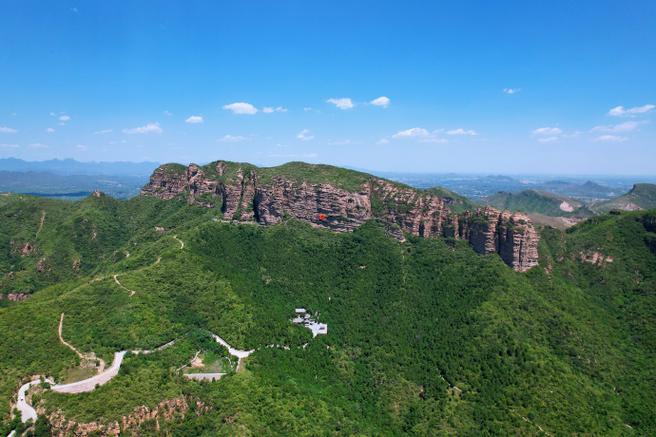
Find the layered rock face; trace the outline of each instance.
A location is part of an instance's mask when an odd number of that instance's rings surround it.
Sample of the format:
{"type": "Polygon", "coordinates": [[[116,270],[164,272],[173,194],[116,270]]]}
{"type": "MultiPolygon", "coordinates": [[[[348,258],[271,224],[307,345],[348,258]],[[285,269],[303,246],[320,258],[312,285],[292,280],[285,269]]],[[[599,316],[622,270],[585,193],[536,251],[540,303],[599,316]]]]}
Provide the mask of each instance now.
{"type": "Polygon", "coordinates": [[[460,215],[451,212],[446,199],[424,191],[417,190],[371,176],[366,177],[356,189],[345,189],[334,183],[314,183],[274,174],[263,180],[257,168],[219,161],[203,169],[193,163],[185,169],[162,166],[153,173],[149,183],[142,190],[142,195],[153,196],[166,200],[185,195],[188,203],[211,208],[220,208],[226,219],[257,222],[264,225],[279,223],[286,217],[293,217],[335,231],[352,231],[368,220],[378,219],[399,230],[392,233],[401,238],[404,233],[425,237],[437,236],[466,240],[481,254],[498,253],[507,264],[517,271],[526,271],[538,263],[537,247],[539,238],[528,217],[522,214],[499,211],[490,207],[466,212],[460,215]]]}
{"type": "Polygon", "coordinates": [[[367,220],[373,217],[371,208],[370,193],[369,187],[363,186],[360,192],[352,193],[335,187],[329,184],[310,184],[305,182],[299,183],[293,182],[280,177],[275,177],[270,184],[256,187],[255,192],[254,203],[255,217],[260,224],[274,224],[280,222],[286,215],[337,231],[350,231],[356,228],[367,220]]]}
{"type": "Polygon", "coordinates": [[[487,207],[465,212],[459,219],[458,234],[460,238],[469,241],[475,251],[482,254],[498,253],[505,263],[517,271],[526,271],[538,264],[538,247],[539,237],[530,220],[525,214],[502,211],[490,207],[487,207]]]}
{"type": "Polygon", "coordinates": [[[160,432],[160,421],[170,421],[183,418],[188,414],[192,401],[195,405],[194,411],[197,416],[208,412],[209,408],[200,401],[181,397],[163,401],[154,407],[141,406],[134,409],[132,413],[122,417],[120,423],[118,421],[108,422],[99,421],[82,423],[67,419],[61,412],[57,411],[50,414],[48,418],[51,425],[51,435],[61,437],[74,435],[79,437],[102,436],[117,436],[125,434],[139,435],[140,427],[149,422],[155,422],[155,431],[160,432]]]}

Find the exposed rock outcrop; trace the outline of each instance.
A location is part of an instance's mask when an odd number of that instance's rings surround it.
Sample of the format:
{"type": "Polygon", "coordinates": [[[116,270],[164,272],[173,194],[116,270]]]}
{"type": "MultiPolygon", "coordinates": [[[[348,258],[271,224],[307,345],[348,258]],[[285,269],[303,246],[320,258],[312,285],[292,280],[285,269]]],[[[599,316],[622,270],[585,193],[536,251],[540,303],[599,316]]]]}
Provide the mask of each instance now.
{"type": "Polygon", "coordinates": [[[61,412],[57,411],[50,414],[48,418],[51,425],[51,435],[60,437],[73,436],[83,437],[90,436],[117,436],[123,434],[139,435],[139,428],[149,422],[154,422],[154,428],[158,433],[160,429],[160,421],[170,421],[178,418],[182,418],[189,413],[191,402],[193,406],[193,414],[200,415],[206,413],[210,409],[200,401],[181,397],[163,401],[153,408],[142,406],[135,408],[131,414],[122,417],[120,421],[104,422],[98,421],[82,423],[67,419],[61,412]]]}
{"type": "Polygon", "coordinates": [[[602,266],[606,264],[611,263],[615,260],[611,255],[606,255],[598,251],[586,251],[579,253],[579,259],[584,262],[599,266],[602,266]]]}
{"type": "Polygon", "coordinates": [[[4,300],[5,299],[9,301],[16,302],[23,301],[30,297],[30,294],[22,292],[13,292],[5,295],[1,294],[0,295],[0,300],[4,300]]]}
{"type": "Polygon", "coordinates": [[[21,247],[20,253],[22,257],[28,256],[31,255],[34,250],[34,246],[31,243],[27,242],[21,247]]]}
{"type": "Polygon", "coordinates": [[[525,271],[538,264],[538,235],[528,217],[523,214],[500,211],[489,207],[457,214],[450,209],[448,200],[430,192],[419,190],[376,177],[357,173],[358,185],[350,184],[348,189],[335,182],[319,182],[277,174],[274,169],[258,169],[252,166],[220,161],[203,167],[192,164],[187,167],[169,164],[160,167],[152,175],[149,183],[142,190],[142,195],[157,197],[166,200],[180,196],[185,197],[188,203],[211,208],[220,208],[225,219],[257,222],[264,225],[279,223],[286,217],[293,217],[335,231],[352,231],[368,220],[375,218],[389,225],[391,233],[402,240],[404,233],[424,237],[436,236],[467,240],[480,254],[497,253],[509,266],[518,271],[525,271]]]}
{"type": "Polygon", "coordinates": [[[304,182],[293,182],[281,177],[275,177],[270,184],[256,187],[254,202],[255,217],[260,224],[274,224],[279,222],[286,216],[291,216],[336,231],[351,231],[372,217],[369,187],[363,186],[359,192],[353,193],[333,186],[329,184],[312,184],[304,182]]]}

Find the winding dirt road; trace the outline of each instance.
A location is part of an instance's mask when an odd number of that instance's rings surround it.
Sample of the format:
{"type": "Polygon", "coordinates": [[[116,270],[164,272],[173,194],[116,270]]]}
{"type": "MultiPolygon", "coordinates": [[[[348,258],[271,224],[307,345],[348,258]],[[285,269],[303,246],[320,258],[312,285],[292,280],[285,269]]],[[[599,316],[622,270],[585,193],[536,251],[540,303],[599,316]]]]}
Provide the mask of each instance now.
{"type": "Polygon", "coordinates": [[[231,346],[223,339],[219,336],[213,333],[211,333],[212,338],[218,343],[224,347],[228,349],[229,354],[237,358],[238,362],[236,371],[240,371],[243,370],[243,360],[253,353],[255,349],[247,351],[245,350],[240,350],[236,349],[231,346]]]}
{"type": "MultiPolygon", "coordinates": [[[[26,399],[27,391],[32,387],[41,384],[42,381],[41,378],[37,378],[21,386],[18,392],[16,408],[18,409],[20,413],[21,421],[24,423],[31,419],[31,420],[36,421],[37,417],[37,414],[34,408],[28,403],[26,399]]],[[[52,379],[45,378],[45,381],[49,383],[53,383],[52,379]]]]}
{"type": "Polygon", "coordinates": [[[59,393],[80,393],[93,391],[96,387],[96,386],[103,385],[108,382],[117,375],[125,355],[127,351],[115,352],[113,361],[110,367],[106,369],[102,372],[92,377],[79,381],[67,384],[59,384],[51,386],[52,390],[59,393]]]}

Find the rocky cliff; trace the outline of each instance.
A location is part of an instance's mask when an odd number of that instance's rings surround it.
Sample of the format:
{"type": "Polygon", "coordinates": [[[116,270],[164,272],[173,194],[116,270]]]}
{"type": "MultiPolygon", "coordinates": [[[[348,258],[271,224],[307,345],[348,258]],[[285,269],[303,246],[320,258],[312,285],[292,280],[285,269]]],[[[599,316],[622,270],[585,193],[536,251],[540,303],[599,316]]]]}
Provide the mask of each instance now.
{"type": "Polygon", "coordinates": [[[273,168],[257,168],[249,164],[241,164],[218,161],[202,167],[192,164],[186,167],[175,164],[163,165],[154,172],[149,182],[142,190],[142,195],[156,197],[166,200],[182,196],[188,203],[210,208],[219,208],[226,219],[257,222],[264,225],[275,224],[287,217],[293,217],[335,231],[351,231],[370,219],[378,219],[395,228],[394,234],[401,238],[404,233],[425,237],[436,236],[467,240],[477,252],[484,254],[497,253],[510,266],[517,271],[526,271],[538,263],[537,243],[539,238],[527,215],[502,211],[487,207],[456,214],[453,207],[458,200],[454,197],[440,196],[362,173],[326,166],[316,166],[300,163],[292,163],[273,168]]]}
{"type": "Polygon", "coordinates": [[[61,437],[73,436],[80,437],[130,435],[137,436],[142,434],[141,427],[152,423],[151,429],[159,435],[160,429],[160,422],[167,422],[184,418],[191,411],[198,416],[209,411],[208,407],[200,401],[183,397],[165,400],[152,408],[142,406],[135,408],[131,414],[122,416],[121,421],[106,422],[101,420],[92,422],[78,422],[68,419],[59,411],[52,412],[48,417],[51,428],[51,435],[61,437]]]}

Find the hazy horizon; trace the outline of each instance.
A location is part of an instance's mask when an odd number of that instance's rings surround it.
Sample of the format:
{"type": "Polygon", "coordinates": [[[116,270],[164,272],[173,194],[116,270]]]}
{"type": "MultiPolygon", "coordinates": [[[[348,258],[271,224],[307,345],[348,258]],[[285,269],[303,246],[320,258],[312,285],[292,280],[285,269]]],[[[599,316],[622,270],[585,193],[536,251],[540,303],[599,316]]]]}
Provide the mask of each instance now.
{"type": "MultiPolygon", "coordinates": [[[[354,166],[344,165],[339,167],[361,172],[383,175],[387,174],[394,175],[439,176],[448,176],[483,177],[487,176],[492,177],[498,176],[502,177],[523,178],[537,178],[560,177],[571,179],[602,178],[613,179],[634,179],[645,178],[645,181],[656,181],[656,174],[592,174],[542,173],[519,173],[486,171],[476,172],[434,171],[406,171],[365,168],[354,166]]],[[[26,160],[15,157],[2,157],[0,161],[13,159],[18,160],[27,164],[34,163],[43,163],[51,161],[61,161],[59,162],[71,161],[81,164],[100,164],[112,165],[116,164],[137,165],[152,164],[154,167],[166,164],[173,163],[185,165],[193,164],[204,165],[224,159],[220,158],[209,161],[188,162],[176,161],[161,162],[153,161],[114,161],[80,160],[68,157],[37,160],[26,160]]],[[[241,160],[232,162],[248,162],[259,167],[273,167],[292,162],[304,162],[309,164],[326,165],[335,165],[323,162],[291,161],[285,161],[279,164],[273,165],[267,165],[241,160]]]]}

